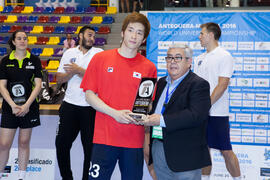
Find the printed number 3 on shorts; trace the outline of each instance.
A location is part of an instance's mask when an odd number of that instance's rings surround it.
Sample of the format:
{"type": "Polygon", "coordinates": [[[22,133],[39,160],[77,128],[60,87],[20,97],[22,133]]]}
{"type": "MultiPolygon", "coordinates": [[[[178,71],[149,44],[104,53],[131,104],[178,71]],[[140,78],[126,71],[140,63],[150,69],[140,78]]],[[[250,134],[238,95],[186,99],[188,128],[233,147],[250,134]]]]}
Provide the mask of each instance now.
{"type": "Polygon", "coordinates": [[[93,178],[97,178],[99,175],[100,166],[97,164],[92,164],[92,162],[90,162],[90,164],[89,175],[93,177],[93,178]]]}

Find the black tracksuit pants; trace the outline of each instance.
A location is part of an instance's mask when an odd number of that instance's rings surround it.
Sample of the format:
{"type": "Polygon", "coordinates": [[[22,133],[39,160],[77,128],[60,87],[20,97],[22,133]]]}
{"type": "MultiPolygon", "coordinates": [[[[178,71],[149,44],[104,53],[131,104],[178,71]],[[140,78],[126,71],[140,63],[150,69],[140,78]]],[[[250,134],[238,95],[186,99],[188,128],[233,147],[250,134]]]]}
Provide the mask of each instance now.
{"type": "Polygon", "coordinates": [[[88,174],[90,166],[91,154],[93,142],[94,125],[95,117],[95,111],[91,106],[86,107],[73,105],[68,103],[64,101],[61,106],[59,110],[59,115],[60,117],[58,131],[56,137],[56,142],[55,140],[56,147],[57,159],[60,171],[61,177],[62,175],[63,180],[73,180],[70,162],[70,151],[72,144],[76,138],[80,131],[81,136],[81,140],[83,147],[84,154],[83,175],[82,180],[88,180],[88,174]]]}

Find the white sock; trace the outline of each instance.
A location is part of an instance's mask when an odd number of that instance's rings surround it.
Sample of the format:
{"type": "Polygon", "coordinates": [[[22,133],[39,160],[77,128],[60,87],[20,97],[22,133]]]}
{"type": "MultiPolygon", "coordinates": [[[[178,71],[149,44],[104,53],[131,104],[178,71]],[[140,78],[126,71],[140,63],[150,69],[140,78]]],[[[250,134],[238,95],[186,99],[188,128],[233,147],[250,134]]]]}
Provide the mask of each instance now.
{"type": "Polygon", "coordinates": [[[210,180],[210,176],[208,175],[202,175],[201,178],[201,180],[210,180]]]}
{"type": "Polygon", "coordinates": [[[26,175],[26,171],[21,171],[21,170],[17,173],[19,173],[19,179],[24,179],[26,175]]]}
{"type": "Polygon", "coordinates": [[[237,177],[233,177],[233,180],[241,180],[241,176],[237,177]]]}

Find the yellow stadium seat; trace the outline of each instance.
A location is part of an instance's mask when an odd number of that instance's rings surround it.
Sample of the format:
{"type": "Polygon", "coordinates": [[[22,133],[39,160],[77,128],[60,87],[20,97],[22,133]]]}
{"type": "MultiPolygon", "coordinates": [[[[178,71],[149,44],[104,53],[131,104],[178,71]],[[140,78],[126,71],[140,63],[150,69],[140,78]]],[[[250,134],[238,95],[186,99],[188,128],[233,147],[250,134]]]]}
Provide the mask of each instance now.
{"type": "Polygon", "coordinates": [[[60,38],[58,37],[50,37],[48,42],[45,44],[50,45],[56,45],[60,42],[60,38]]]}
{"type": "Polygon", "coordinates": [[[0,6],[0,12],[2,12],[4,8],[2,7],[4,6],[0,6]]]}
{"type": "Polygon", "coordinates": [[[43,32],[43,26],[34,26],[32,31],[29,33],[34,33],[39,34],[43,32]]]}
{"type": "Polygon", "coordinates": [[[59,19],[58,23],[69,23],[70,21],[70,16],[61,16],[60,21],[59,19]]]}
{"type": "Polygon", "coordinates": [[[82,27],[83,26],[78,26],[76,31],[75,34],[78,34],[80,30],[82,27]]]}
{"type": "Polygon", "coordinates": [[[59,61],[57,60],[50,60],[47,67],[44,69],[49,69],[54,70],[58,69],[59,65],[59,61]]]}
{"type": "Polygon", "coordinates": [[[117,12],[117,8],[115,7],[108,7],[106,13],[107,14],[116,14],[117,12]]]}
{"type": "Polygon", "coordinates": [[[31,45],[36,43],[37,41],[37,37],[35,36],[28,36],[28,44],[30,44],[31,45]]]}
{"type": "Polygon", "coordinates": [[[91,22],[91,24],[101,24],[103,20],[102,16],[94,16],[91,22]]]}
{"type": "Polygon", "coordinates": [[[13,23],[17,21],[17,16],[15,15],[8,15],[6,20],[3,22],[8,23],[13,23]]]}
{"type": "Polygon", "coordinates": [[[41,52],[40,56],[52,56],[54,53],[54,49],[52,48],[44,48],[42,54],[41,52]]]}
{"type": "Polygon", "coordinates": [[[25,6],[24,10],[22,11],[21,12],[21,13],[25,13],[29,14],[33,12],[34,10],[35,9],[31,6],[25,6]]]}

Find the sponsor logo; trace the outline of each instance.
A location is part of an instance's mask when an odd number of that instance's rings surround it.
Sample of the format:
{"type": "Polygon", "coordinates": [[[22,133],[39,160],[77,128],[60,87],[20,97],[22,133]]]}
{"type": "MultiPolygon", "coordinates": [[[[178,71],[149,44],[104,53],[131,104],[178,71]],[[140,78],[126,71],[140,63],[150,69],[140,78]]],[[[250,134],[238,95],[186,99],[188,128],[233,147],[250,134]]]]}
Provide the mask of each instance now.
{"type": "Polygon", "coordinates": [[[35,67],[33,66],[32,66],[29,65],[24,68],[28,69],[35,69],[35,67]]]}
{"type": "Polygon", "coordinates": [[[28,62],[28,66],[31,66],[32,64],[32,62],[28,62]]]}
{"type": "Polygon", "coordinates": [[[6,166],[4,170],[4,173],[11,173],[11,166],[6,166]]]}
{"type": "Polygon", "coordinates": [[[15,65],[13,64],[7,64],[6,67],[15,67],[15,65]]]}
{"type": "Polygon", "coordinates": [[[265,176],[270,177],[270,168],[260,168],[260,176],[265,176]]]}
{"type": "Polygon", "coordinates": [[[31,119],[30,122],[32,123],[37,121],[37,119],[31,119]]]}
{"type": "Polygon", "coordinates": [[[265,153],[264,154],[265,160],[269,160],[270,158],[270,150],[269,150],[265,148],[265,153]]]}
{"type": "Polygon", "coordinates": [[[71,58],[70,61],[70,63],[74,63],[76,60],[76,58],[71,58]]]}

